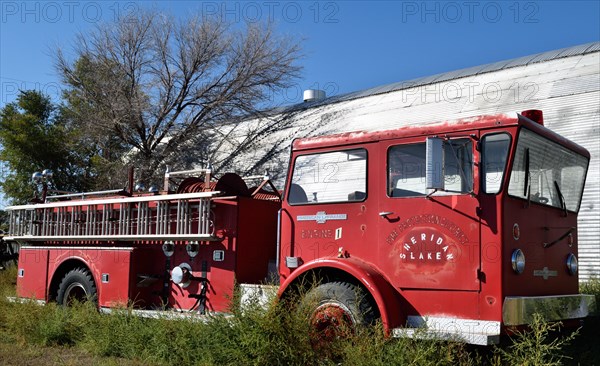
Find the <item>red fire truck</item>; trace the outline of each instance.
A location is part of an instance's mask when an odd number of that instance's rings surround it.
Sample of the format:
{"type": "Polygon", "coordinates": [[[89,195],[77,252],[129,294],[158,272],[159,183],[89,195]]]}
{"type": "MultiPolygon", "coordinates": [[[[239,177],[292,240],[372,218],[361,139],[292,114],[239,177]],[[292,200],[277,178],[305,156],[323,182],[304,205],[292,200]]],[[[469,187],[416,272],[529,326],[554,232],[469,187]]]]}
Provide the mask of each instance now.
{"type": "Polygon", "coordinates": [[[351,326],[381,321],[391,336],[411,335],[416,327],[438,336],[478,344],[492,344],[511,328],[528,324],[536,312],[551,320],[574,320],[586,317],[595,306],[593,297],[578,293],[577,222],[590,154],[583,148],[544,127],[541,111],[526,111],[515,117],[491,116],[378,132],[357,132],[294,140],[283,195],[266,179],[249,189],[249,182],[230,172],[215,181],[208,170],[166,173],[163,191],[136,193],[133,189],[46,197],[38,203],[10,207],[10,231],[4,239],[20,244],[17,291],[19,297],[69,304],[74,299],[92,298],[102,310],[130,304],[142,311],[158,310],[191,314],[226,312],[236,284],[248,293],[263,291],[270,274],[277,274],[279,297],[285,297],[311,283],[317,283],[305,295],[315,304],[311,322],[317,330],[328,331],[343,324],[351,326]]]}

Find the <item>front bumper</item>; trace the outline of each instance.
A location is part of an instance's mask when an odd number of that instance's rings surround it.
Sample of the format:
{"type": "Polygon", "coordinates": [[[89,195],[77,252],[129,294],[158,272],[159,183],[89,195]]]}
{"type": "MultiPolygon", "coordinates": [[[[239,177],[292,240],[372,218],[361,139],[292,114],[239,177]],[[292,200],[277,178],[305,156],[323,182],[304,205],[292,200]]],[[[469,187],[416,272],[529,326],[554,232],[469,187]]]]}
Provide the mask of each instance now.
{"type": "Polygon", "coordinates": [[[546,321],[559,321],[563,320],[584,318],[594,312],[596,306],[595,295],[578,294],[576,295],[544,296],[528,297],[506,297],[503,306],[503,323],[507,326],[513,326],[530,324],[533,320],[534,314],[539,313],[546,321]]]}

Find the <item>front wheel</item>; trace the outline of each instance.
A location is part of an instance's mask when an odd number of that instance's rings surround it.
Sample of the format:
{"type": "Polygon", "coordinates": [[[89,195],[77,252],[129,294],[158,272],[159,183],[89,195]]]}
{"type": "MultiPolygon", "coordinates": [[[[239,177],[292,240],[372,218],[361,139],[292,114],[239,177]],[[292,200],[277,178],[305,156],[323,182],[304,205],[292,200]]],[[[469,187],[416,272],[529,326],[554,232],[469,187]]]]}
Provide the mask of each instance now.
{"type": "Polygon", "coordinates": [[[75,268],[65,274],[59,285],[56,299],[58,304],[65,306],[71,306],[75,301],[80,302],[89,301],[96,302],[97,290],[91,273],[86,268],[75,268]]]}
{"type": "Polygon", "coordinates": [[[357,327],[372,325],[378,317],[377,312],[369,296],[360,286],[345,282],[332,282],[319,285],[308,292],[303,301],[303,306],[313,310],[310,312],[311,338],[314,347],[330,343],[336,339],[348,337],[354,333],[357,327]]]}

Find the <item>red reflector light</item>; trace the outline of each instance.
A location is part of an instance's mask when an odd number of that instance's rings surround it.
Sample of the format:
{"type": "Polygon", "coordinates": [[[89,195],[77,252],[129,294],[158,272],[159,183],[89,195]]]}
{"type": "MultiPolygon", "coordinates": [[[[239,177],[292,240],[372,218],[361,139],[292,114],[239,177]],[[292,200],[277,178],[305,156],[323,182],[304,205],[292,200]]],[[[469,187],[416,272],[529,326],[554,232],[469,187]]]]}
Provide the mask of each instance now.
{"type": "Polygon", "coordinates": [[[541,125],[543,125],[543,112],[540,110],[526,110],[521,113],[521,114],[525,117],[541,125]]]}
{"type": "Polygon", "coordinates": [[[573,247],[572,246],[574,242],[574,239],[572,233],[569,233],[568,237],[567,238],[567,242],[569,246],[569,247],[573,247]]]}
{"type": "Polygon", "coordinates": [[[515,240],[519,240],[520,236],[520,229],[518,224],[516,222],[513,226],[513,237],[515,240]]]}

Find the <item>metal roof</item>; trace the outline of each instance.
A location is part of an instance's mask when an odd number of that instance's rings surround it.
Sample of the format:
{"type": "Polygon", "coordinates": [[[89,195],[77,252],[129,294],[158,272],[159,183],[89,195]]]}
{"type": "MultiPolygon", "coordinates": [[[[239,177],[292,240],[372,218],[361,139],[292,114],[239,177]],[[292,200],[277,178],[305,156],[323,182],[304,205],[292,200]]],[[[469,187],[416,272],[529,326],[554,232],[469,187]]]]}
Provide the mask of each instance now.
{"type": "Polygon", "coordinates": [[[310,102],[306,102],[282,108],[277,108],[269,112],[277,112],[290,111],[298,109],[307,109],[319,106],[381,94],[417,87],[433,84],[434,83],[458,79],[464,77],[478,75],[502,70],[515,67],[525,66],[533,64],[557,59],[600,51],[600,42],[593,42],[585,44],[578,45],[557,50],[553,50],[527,56],[461,69],[405,81],[388,84],[371,88],[330,97],[318,101],[310,102]]]}

